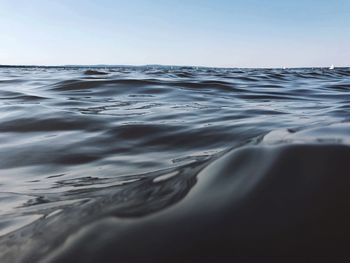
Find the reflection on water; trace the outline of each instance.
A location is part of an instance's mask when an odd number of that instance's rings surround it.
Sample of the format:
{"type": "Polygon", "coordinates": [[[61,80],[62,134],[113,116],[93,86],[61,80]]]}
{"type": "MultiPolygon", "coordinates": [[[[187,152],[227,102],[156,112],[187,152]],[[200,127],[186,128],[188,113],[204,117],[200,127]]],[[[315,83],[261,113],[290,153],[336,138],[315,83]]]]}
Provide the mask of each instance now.
{"type": "MultiPolygon", "coordinates": [[[[261,233],[283,231],[280,251],[284,256],[286,246],[305,251],[293,242],[302,238],[310,242],[323,237],[305,231],[305,226],[316,225],[335,240],[344,241],[343,236],[336,235],[327,228],[330,222],[337,224],[347,233],[346,225],[332,221],[324,215],[327,211],[349,220],[347,213],[341,214],[335,207],[349,208],[343,199],[348,197],[343,191],[348,182],[344,176],[349,155],[350,69],[226,69],[163,67],[127,67],[98,69],[70,68],[5,68],[0,69],[0,262],[35,262],[39,260],[66,262],[77,260],[74,254],[79,248],[93,263],[104,257],[121,258],[130,262],[137,262],[137,257],[122,250],[137,244],[141,247],[139,256],[154,262],[164,262],[164,255],[175,254],[173,260],[185,255],[188,260],[198,257],[197,249],[188,250],[188,241],[198,245],[198,249],[213,248],[213,242],[221,245],[222,249],[210,249],[202,255],[242,260],[245,251],[258,239],[275,246],[275,236],[262,238],[261,233]],[[154,255],[145,235],[158,230],[157,224],[164,233],[156,238],[164,252],[154,255]],[[86,238],[90,235],[96,236],[94,255],[89,254],[86,238]],[[287,220],[272,213],[268,204],[284,214],[287,205],[291,211],[287,220]],[[172,238],[178,249],[172,252],[165,249],[167,236],[172,238]],[[305,207],[299,205],[303,200],[319,212],[305,215],[305,207]],[[321,190],[329,194],[323,206],[315,200],[321,190]],[[239,253],[228,254],[232,249],[226,244],[236,244],[239,253]],[[194,229],[191,238],[183,238],[187,228],[194,229]],[[251,216],[261,218],[260,225],[251,221],[251,216]],[[222,239],[210,232],[209,228],[221,233],[222,239]],[[325,183],[336,185],[338,190],[325,187],[325,183]],[[293,188],[280,179],[282,173],[293,188]],[[261,191],[270,191],[269,196],[260,196],[261,191]],[[109,250],[111,243],[122,248],[109,250]],[[290,230],[298,233],[293,241],[290,230]],[[258,196],[268,203],[257,201],[258,196]],[[231,232],[240,226],[242,231],[231,232]],[[298,181],[291,180],[297,173],[298,181]],[[132,229],[136,229],[142,234],[135,234],[132,229]],[[70,247],[67,240],[74,240],[70,247]],[[289,229],[285,226],[297,224],[289,229]],[[306,220],[300,219],[303,213],[306,220]],[[329,164],[321,167],[320,163],[329,164]]],[[[329,244],[315,242],[320,246],[329,244]]],[[[261,256],[267,255],[254,251],[261,256]]]]}

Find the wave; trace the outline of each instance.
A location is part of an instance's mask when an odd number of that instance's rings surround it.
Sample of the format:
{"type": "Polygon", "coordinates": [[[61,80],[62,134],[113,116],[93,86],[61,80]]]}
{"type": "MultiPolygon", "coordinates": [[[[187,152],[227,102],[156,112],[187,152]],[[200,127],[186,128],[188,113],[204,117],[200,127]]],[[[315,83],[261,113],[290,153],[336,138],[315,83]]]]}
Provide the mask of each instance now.
{"type": "Polygon", "coordinates": [[[197,174],[198,181],[181,201],[167,209],[150,216],[127,220],[121,218],[117,212],[89,224],[70,236],[69,241],[46,257],[44,262],[69,262],[80,255],[78,262],[108,260],[114,258],[124,261],[137,262],[144,260],[151,262],[177,262],[181,260],[192,262],[199,258],[214,259],[222,261],[239,261],[262,260],[294,262],[301,257],[319,260],[341,259],[346,253],[346,245],[350,231],[347,223],[350,218],[350,214],[345,212],[348,206],[350,181],[348,177],[347,165],[350,149],[349,145],[317,144],[286,144],[271,146],[254,145],[237,148],[213,161],[197,174]],[[137,247],[138,254],[131,252],[130,247],[137,247]],[[147,238],[152,236],[152,242],[147,238]]]}
{"type": "Polygon", "coordinates": [[[85,72],[84,70],[84,75],[106,75],[109,73],[105,72],[96,70],[86,70],[85,72]]]}

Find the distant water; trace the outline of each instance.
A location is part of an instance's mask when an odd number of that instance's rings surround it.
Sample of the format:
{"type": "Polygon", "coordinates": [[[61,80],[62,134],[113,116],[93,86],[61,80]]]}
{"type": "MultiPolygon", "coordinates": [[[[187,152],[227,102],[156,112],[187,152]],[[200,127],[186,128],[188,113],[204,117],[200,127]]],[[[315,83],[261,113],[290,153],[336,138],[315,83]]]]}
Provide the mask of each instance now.
{"type": "Polygon", "coordinates": [[[203,262],[208,259],[214,262],[336,262],[340,259],[349,259],[350,227],[350,69],[233,69],[162,67],[70,68],[12,68],[2,67],[0,74],[0,262],[203,262]]]}

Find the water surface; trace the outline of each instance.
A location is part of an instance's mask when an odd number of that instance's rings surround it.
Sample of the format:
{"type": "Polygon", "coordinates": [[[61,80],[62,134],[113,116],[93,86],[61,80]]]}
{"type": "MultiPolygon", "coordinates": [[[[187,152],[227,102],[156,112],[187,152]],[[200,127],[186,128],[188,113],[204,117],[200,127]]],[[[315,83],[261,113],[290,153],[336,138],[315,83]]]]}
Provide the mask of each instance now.
{"type": "Polygon", "coordinates": [[[350,191],[349,167],[350,157],[350,69],[228,69],[148,66],[99,68],[1,67],[0,75],[0,262],[114,262],[118,258],[124,262],[193,262],[211,259],[226,262],[265,259],[280,261],[302,261],[310,258],[320,260],[342,256],[346,245],[350,240],[350,191]]]}

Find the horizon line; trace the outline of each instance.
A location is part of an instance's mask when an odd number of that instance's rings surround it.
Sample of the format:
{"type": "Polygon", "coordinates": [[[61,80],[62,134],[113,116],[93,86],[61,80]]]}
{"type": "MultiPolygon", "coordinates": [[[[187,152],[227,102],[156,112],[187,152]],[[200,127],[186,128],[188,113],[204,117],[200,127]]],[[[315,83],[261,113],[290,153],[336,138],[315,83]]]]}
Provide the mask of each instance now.
{"type": "MultiPolygon", "coordinates": [[[[214,66],[210,66],[188,65],[180,65],[158,64],[141,64],[137,65],[133,64],[73,64],[53,65],[49,65],[27,64],[0,64],[0,68],[11,67],[25,68],[27,67],[56,68],[63,68],[67,67],[76,68],[92,68],[125,67],[165,67],[188,68],[210,68],[233,69],[301,69],[306,68],[310,69],[317,68],[329,68],[329,66],[312,66],[282,67],[236,67],[214,66]]],[[[350,66],[334,66],[334,68],[350,68],[350,66]]]]}

